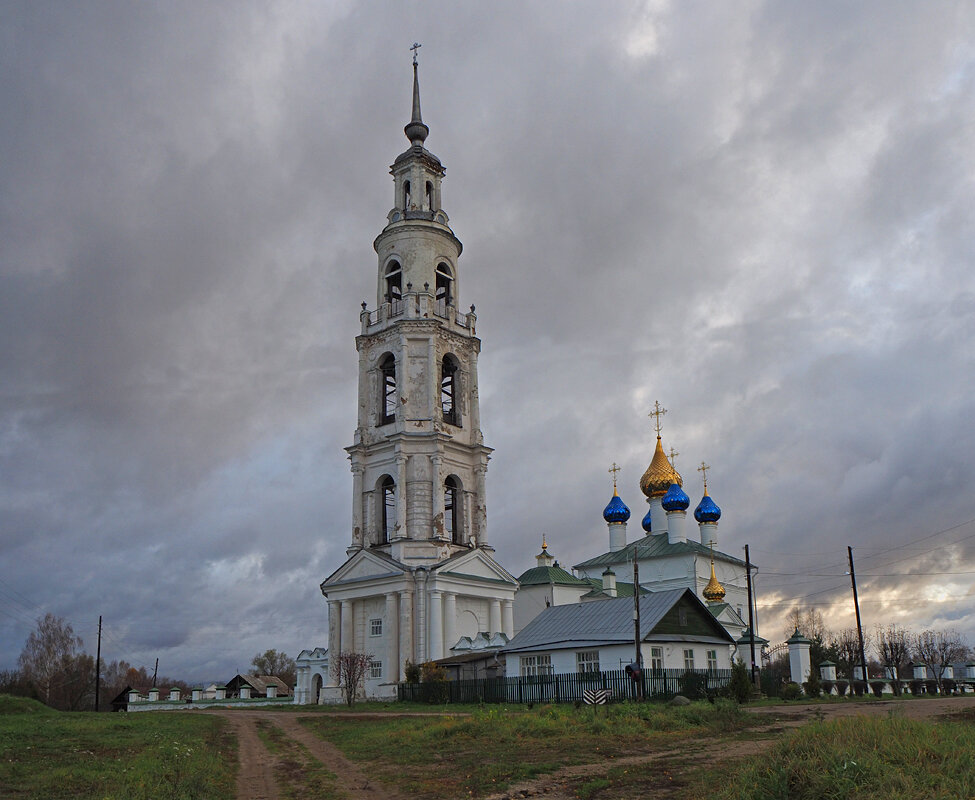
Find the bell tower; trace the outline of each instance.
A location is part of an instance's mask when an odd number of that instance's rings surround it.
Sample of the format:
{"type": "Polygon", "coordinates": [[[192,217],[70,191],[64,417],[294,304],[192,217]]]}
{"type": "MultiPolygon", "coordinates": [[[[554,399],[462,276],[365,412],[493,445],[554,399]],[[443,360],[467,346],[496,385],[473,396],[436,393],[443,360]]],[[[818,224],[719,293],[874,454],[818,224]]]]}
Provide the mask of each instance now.
{"type": "Polygon", "coordinates": [[[412,116],[404,131],[411,146],[392,163],[393,203],[384,228],[373,244],[378,257],[376,309],[371,311],[363,301],[356,347],[359,355],[358,416],[353,445],[347,448],[353,474],[353,529],[348,555],[364,549],[385,554],[406,566],[429,565],[443,561],[462,550],[488,547],[484,477],[491,450],[483,444],[478,405],[477,360],[481,341],[475,336],[475,310],[460,312],[460,258],[463,246],[452,231],[442,204],[443,164],[424,146],[430,128],[422,121],[417,64],[414,54],[412,116]]]}

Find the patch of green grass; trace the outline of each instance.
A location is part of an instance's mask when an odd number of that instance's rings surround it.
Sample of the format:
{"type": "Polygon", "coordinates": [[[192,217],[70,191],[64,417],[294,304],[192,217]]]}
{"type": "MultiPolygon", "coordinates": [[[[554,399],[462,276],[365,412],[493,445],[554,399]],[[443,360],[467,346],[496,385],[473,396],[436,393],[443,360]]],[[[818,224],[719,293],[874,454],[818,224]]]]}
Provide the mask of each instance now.
{"type": "Polygon", "coordinates": [[[258,735],[268,750],[276,756],[275,776],[278,787],[285,800],[297,800],[313,797],[317,800],[340,800],[347,796],[336,788],[337,777],[309,753],[306,747],[288,736],[274,724],[264,720],[257,720],[258,735]]]}
{"type": "Polygon", "coordinates": [[[760,722],[743,713],[732,703],[698,703],[683,707],[670,707],[643,703],[597,707],[545,706],[513,713],[500,706],[480,709],[468,716],[361,718],[326,717],[301,719],[303,724],[340,748],[351,759],[367,766],[369,773],[417,798],[449,798],[478,796],[502,790],[512,783],[555,771],[565,766],[603,760],[609,764],[620,756],[668,747],[676,740],[736,729],[760,722]]]}
{"type": "Polygon", "coordinates": [[[57,714],[58,712],[45,705],[39,701],[31,698],[0,694],[0,715],[5,714],[57,714]]]}
{"type": "MultiPolygon", "coordinates": [[[[913,800],[917,798],[955,799],[975,796],[975,729],[969,724],[920,722],[891,715],[882,718],[860,716],[813,723],[790,734],[767,752],[746,760],[729,774],[722,772],[722,796],[731,800],[840,800],[882,797],[891,800],[913,800]]],[[[695,798],[713,798],[714,775],[704,774],[691,796],[695,798]]]]}
{"type": "Polygon", "coordinates": [[[0,783],[4,798],[55,800],[62,798],[101,800],[214,800],[234,797],[236,742],[221,718],[200,715],[151,713],[63,713],[29,708],[22,712],[0,714],[0,783]]]}

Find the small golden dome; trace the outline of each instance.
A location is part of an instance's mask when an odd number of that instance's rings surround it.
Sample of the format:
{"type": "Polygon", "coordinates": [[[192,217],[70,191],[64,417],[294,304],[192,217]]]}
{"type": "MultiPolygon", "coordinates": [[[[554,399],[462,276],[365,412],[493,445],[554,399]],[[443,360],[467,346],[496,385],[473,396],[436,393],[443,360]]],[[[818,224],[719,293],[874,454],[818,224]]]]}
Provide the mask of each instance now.
{"type": "Polygon", "coordinates": [[[661,497],[665,494],[671,485],[675,483],[682,487],[682,478],[672,465],[665,454],[662,445],[661,440],[658,434],[654,455],[650,464],[640,481],[640,489],[648,498],[661,497]]]}
{"type": "Polygon", "coordinates": [[[726,593],[724,588],[718,581],[715,574],[713,558],[711,559],[711,572],[710,579],[703,592],[704,599],[709,602],[718,603],[724,599],[726,593]]]}

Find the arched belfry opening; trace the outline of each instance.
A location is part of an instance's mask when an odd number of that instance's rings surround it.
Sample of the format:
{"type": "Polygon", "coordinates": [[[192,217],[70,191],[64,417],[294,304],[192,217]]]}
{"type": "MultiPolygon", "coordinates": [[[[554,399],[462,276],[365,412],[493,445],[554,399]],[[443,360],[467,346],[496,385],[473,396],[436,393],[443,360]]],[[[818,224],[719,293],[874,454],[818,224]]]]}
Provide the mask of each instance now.
{"type": "Polygon", "coordinates": [[[444,532],[453,544],[463,544],[463,531],[462,494],[460,482],[454,475],[446,477],[444,484],[444,532]]]}
{"type": "Polygon", "coordinates": [[[379,519],[380,523],[378,535],[378,544],[386,544],[392,539],[396,522],[396,487],[393,478],[386,474],[380,480],[379,507],[379,519]]]}
{"type": "Polygon", "coordinates": [[[442,417],[444,422],[453,425],[460,426],[461,420],[457,402],[458,398],[458,379],[459,367],[455,358],[448,354],[443,357],[441,367],[441,396],[440,400],[442,417]]]}
{"type": "Polygon", "coordinates": [[[380,368],[379,425],[386,425],[395,421],[397,402],[397,386],[396,363],[395,358],[392,353],[387,353],[381,358],[380,368]]]}
{"type": "Polygon", "coordinates": [[[453,287],[454,276],[451,268],[446,262],[441,262],[437,265],[436,272],[435,298],[437,305],[438,312],[445,316],[446,307],[454,304],[453,287]]]}
{"type": "Polygon", "coordinates": [[[392,303],[399,302],[402,298],[402,269],[400,263],[394,260],[387,265],[384,271],[384,296],[385,302],[392,303]]]}
{"type": "Polygon", "coordinates": [[[404,210],[410,210],[411,200],[411,185],[409,180],[405,180],[403,184],[403,206],[404,210]]]}
{"type": "Polygon", "coordinates": [[[434,189],[432,181],[426,181],[425,188],[426,209],[430,211],[434,211],[434,189]]]}

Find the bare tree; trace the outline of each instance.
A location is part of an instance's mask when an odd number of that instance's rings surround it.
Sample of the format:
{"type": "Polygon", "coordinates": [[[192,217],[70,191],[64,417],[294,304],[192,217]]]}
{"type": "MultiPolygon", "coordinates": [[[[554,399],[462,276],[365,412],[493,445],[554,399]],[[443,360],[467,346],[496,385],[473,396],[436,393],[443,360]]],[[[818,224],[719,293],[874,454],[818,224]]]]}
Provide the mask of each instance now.
{"type": "Polygon", "coordinates": [[[279,652],[274,649],[270,649],[261,654],[254,655],[251,667],[257,675],[277,676],[289,687],[294,687],[296,676],[296,667],[295,660],[283,652],[279,652]]]}
{"type": "Polygon", "coordinates": [[[373,658],[371,654],[349,651],[339,652],[330,668],[336,677],[342,688],[348,706],[353,706],[356,696],[363,681],[366,671],[370,666],[373,658]]]}
{"type": "Polygon", "coordinates": [[[52,695],[67,679],[65,673],[72,672],[72,664],[82,652],[83,643],[81,638],[74,635],[72,626],[63,619],[48,612],[43,619],[38,621],[37,628],[29,634],[18,660],[18,665],[26,680],[32,684],[45,704],[52,705],[52,695]]]}
{"type": "Polygon", "coordinates": [[[911,634],[908,630],[892,623],[886,626],[876,625],[876,645],[881,665],[887,670],[891,677],[895,695],[901,694],[900,680],[904,678],[904,674],[909,661],[911,648],[910,644],[911,634]]]}
{"type": "MultiPolygon", "coordinates": [[[[846,628],[835,634],[830,645],[836,648],[837,660],[840,666],[840,671],[849,675],[850,681],[854,680],[854,668],[860,665],[860,649],[858,632],[856,628],[846,628]]],[[[868,633],[864,632],[863,639],[865,652],[870,648],[871,638],[868,633]]],[[[862,676],[865,681],[867,676],[862,676]]]]}
{"type": "Polygon", "coordinates": [[[959,633],[954,630],[943,629],[938,631],[926,630],[913,635],[910,640],[913,657],[930,669],[937,684],[939,693],[943,692],[943,677],[946,670],[953,662],[965,658],[968,652],[968,648],[959,633]]]}

